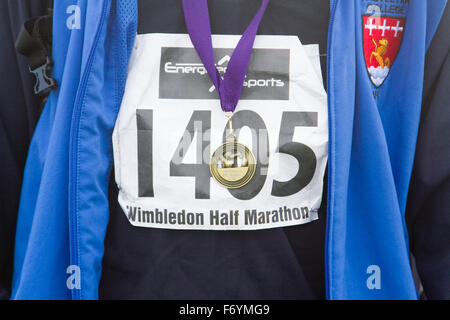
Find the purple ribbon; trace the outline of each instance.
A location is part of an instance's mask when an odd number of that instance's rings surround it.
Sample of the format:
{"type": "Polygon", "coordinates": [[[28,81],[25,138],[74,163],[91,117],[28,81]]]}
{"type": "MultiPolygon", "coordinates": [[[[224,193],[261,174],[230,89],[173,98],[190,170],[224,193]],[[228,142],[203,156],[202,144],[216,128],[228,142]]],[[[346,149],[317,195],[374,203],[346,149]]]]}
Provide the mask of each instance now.
{"type": "Polygon", "coordinates": [[[222,79],[215,65],[214,53],[212,45],[210,21],[207,0],[183,0],[183,4],[186,26],[192,42],[210,77],[219,94],[222,110],[226,112],[233,112],[240,98],[243,84],[251,55],[254,42],[258,28],[268,4],[269,0],[262,0],[262,5],[250,23],[240,40],[233,53],[228,65],[226,73],[222,79]]]}

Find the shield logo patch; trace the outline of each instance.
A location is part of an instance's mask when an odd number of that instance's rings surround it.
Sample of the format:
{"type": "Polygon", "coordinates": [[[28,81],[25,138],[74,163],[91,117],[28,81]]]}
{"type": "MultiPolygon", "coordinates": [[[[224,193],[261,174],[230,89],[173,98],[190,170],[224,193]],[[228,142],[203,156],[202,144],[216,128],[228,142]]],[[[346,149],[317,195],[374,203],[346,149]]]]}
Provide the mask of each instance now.
{"type": "Polygon", "coordinates": [[[396,58],[402,42],[405,26],[406,18],[394,18],[370,15],[363,15],[363,43],[365,60],[370,79],[374,86],[378,88],[384,83],[396,58]]]}

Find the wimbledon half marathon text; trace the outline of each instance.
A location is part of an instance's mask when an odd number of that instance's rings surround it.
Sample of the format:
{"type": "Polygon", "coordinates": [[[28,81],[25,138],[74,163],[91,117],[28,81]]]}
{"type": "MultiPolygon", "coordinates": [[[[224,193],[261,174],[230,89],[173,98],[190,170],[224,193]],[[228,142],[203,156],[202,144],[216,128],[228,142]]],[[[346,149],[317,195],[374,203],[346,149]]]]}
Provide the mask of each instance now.
{"type": "MultiPolygon", "coordinates": [[[[240,219],[243,218],[245,225],[256,225],[295,221],[309,220],[313,210],[306,207],[299,207],[289,208],[285,206],[277,210],[259,211],[255,209],[245,210],[242,218],[239,210],[231,210],[227,212],[222,212],[219,210],[209,210],[209,225],[215,226],[221,226],[240,225],[240,219]]],[[[178,212],[172,212],[166,209],[143,210],[141,207],[130,206],[126,206],[127,210],[127,216],[130,222],[167,225],[196,225],[200,226],[205,225],[205,214],[202,212],[189,212],[184,209],[178,212]]]]}

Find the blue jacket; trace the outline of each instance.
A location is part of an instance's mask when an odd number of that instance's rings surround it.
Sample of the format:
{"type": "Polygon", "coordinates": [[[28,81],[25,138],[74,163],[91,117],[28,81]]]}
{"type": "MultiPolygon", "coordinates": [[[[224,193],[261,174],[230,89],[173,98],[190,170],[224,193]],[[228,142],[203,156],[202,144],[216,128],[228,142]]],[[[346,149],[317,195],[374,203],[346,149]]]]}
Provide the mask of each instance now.
{"type": "MultiPolygon", "coordinates": [[[[103,252],[103,242],[108,221],[108,185],[112,164],[111,136],[124,89],[127,65],[137,28],[137,0],[92,1],[82,0],[55,0],[53,53],[55,62],[54,76],[60,85],[51,95],[39,121],[28,155],[17,227],[12,299],[97,299],[103,252]],[[69,290],[66,282],[73,269],[68,266],[78,266],[81,271],[81,286],[69,290]],[[82,24],[68,26],[68,12],[79,15],[82,24]]],[[[402,44],[389,75],[378,89],[370,80],[363,52],[363,13],[369,0],[331,0],[331,13],[328,44],[329,146],[329,170],[326,263],[327,298],[332,299],[417,299],[417,294],[410,266],[409,242],[405,216],[406,205],[414,159],[421,111],[425,57],[446,5],[446,0],[409,0],[402,44]],[[380,275],[381,283],[375,290],[366,280],[372,273],[380,275]]]]}

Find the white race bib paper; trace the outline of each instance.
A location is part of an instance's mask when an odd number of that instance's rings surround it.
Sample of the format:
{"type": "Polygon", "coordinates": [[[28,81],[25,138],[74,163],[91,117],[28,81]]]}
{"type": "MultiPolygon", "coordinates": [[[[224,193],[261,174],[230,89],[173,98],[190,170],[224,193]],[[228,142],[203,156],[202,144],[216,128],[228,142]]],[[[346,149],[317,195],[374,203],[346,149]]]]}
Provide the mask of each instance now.
{"type": "MultiPolygon", "coordinates": [[[[136,227],[196,230],[256,230],[304,224],[318,219],[318,212],[322,199],[324,174],[328,155],[328,130],[327,97],[323,86],[317,45],[303,46],[296,36],[257,36],[240,100],[233,117],[233,126],[239,142],[252,149],[257,161],[256,173],[249,184],[239,189],[226,189],[211,177],[209,162],[213,151],[224,142],[228,121],[222,112],[217,94],[188,36],[183,34],[138,34],[130,61],[125,92],[113,135],[113,140],[116,182],[119,188],[119,202],[129,222],[136,227]]],[[[213,35],[213,43],[218,71],[224,73],[233,50],[239,40],[239,36],[213,35]]]]}

